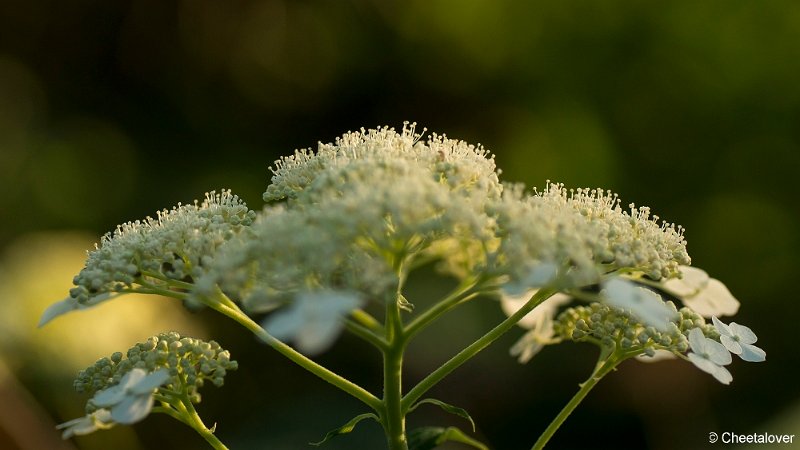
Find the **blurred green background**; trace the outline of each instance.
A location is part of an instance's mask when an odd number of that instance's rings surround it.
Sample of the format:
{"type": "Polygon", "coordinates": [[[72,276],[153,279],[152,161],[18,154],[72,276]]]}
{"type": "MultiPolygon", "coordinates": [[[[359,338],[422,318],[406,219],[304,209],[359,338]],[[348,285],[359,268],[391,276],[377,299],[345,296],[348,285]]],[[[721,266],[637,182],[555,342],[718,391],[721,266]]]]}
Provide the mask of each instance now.
{"type": "MultiPolygon", "coordinates": [[[[1,449],[194,449],[206,445],[190,429],[156,415],[139,424],[61,442],[53,426],[81,414],[85,398],[70,389],[74,372],[99,358],[169,328],[220,341],[241,364],[222,389],[206,388],[200,412],[233,449],[301,449],[361,411],[360,404],[293,366],[239,328],[208,312],[190,314],[168,300],[129,298],[59,320],[39,331],[35,324],[45,306],[64,297],[92,242],[116,225],[195,198],[212,189],[231,188],[257,210],[270,176],[268,166],[279,156],[357,128],[416,121],[423,128],[484,145],[495,153],[505,179],[542,187],[548,178],[571,186],[610,187],[628,201],[651,206],[657,215],[684,225],[694,263],[726,283],[743,304],[736,321],[752,326],[769,356],[765,364],[733,363],[734,382],[726,388],[685,362],[628,363],[601,383],[551,441],[551,448],[706,449],[708,432],[800,434],[800,388],[798,378],[796,275],[800,243],[799,174],[800,168],[800,3],[789,1],[626,2],[455,0],[256,1],[234,0],[101,1],[7,0],[0,3],[0,435],[1,449]]],[[[478,425],[477,436],[495,449],[526,449],[576,389],[593,366],[594,349],[571,343],[547,349],[523,367],[507,355],[508,348],[523,331],[515,330],[455,373],[431,394],[470,411],[478,425]]],[[[463,309],[420,338],[407,362],[406,381],[411,384],[503,318],[496,301],[488,298],[463,309]]],[[[380,373],[378,354],[347,336],[319,360],[377,393],[380,373]]],[[[352,434],[330,442],[328,449],[380,449],[384,446],[378,425],[365,422],[352,434]]],[[[466,425],[433,409],[421,408],[409,425],[466,425]]],[[[420,296],[445,289],[449,281],[422,273],[410,288],[420,296]]]]}

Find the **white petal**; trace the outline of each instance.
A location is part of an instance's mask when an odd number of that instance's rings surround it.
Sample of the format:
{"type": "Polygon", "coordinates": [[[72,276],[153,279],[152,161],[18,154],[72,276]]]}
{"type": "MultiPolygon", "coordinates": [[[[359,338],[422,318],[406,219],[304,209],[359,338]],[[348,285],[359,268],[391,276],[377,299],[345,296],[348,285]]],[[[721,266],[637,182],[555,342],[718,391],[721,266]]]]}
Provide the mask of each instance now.
{"type": "Polygon", "coordinates": [[[146,378],[147,372],[143,369],[139,368],[135,368],[130,371],[124,375],[120,381],[119,386],[120,386],[127,391],[142,382],[142,380],[146,378]]]}
{"type": "Polygon", "coordinates": [[[105,293],[90,298],[86,303],[79,303],[76,299],[69,297],[64,300],[53,304],[46,309],[42,315],[39,322],[38,327],[41,327],[59,316],[76,310],[87,309],[111,298],[111,294],[105,293]]]}
{"type": "Polygon", "coordinates": [[[672,293],[679,297],[690,296],[694,295],[705,287],[709,280],[708,274],[704,271],[695,267],[685,266],[680,266],[679,269],[681,273],[682,277],[668,280],[663,283],[664,287],[672,293]]]}
{"type": "Polygon", "coordinates": [[[687,354],[688,358],[695,366],[704,371],[711,374],[715,371],[718,366],[704,356],[691,352],[687,354]]]}
{"type": "Polygon", "coordinates": [[[46,309],[42,315],[38,324],[39,327],[41,327],[57,317],[77,309],[79,308],[77,300],[71,297],[69,297],[64,300],[53,304],[46,309]]]}
{"type": "Polygon", "coordinates": [[[131,385],[129,389],[133,393],[138,395],[151,393],[155,389],[159,387],[167,381],[170,377],[168,370],[164,369],[160,369],[147,375],[134,385],[131,385]]]}
{"type": "Polygon", "coordinates": [[[732,362],[731,354],[724,345],[709,338],[706,338],[705,346],[706,354],[711,361],[718,365],[726,365],[732,362]]]}
{"type": "Polygon", "coordinates": [[[96,420],[104,424],[112,424],[113,420],[111,416],[110,410],[106,409],[100,409],[91,414],[96,420]]]}
{"type": "Polygon", "coordinates": [[[704,317],[719,316],[730,316],[735,315],[739,308],[740,304],[738,300],[734,297],[723,283],[718,280],[711,278],[706,288],[695,295],[682,298],[684,304],[699,314],[704,317]]]}
{"type": "Polygon", "coordinates": [[[688,340],[691,348],[694,352],[702,354],[706,353],[705,345],[706,339],[702,331],[698,328],[694,328],[689,331],[688,340]]]}
{"type": "Polygon", "coordinates": [[[730,372],[725,368],[720,366],[716,366],[716,370],[712,374],[717,380],[723,384],[727,385],[731,382],[733,378],[730,372]]]}
{"type": "Polygon", "coordinates": [[[722,367],[703,357],[694,353],[689,353],[687,356],[694,365],[700,369],[714,376],[720,382],[727,385],[732,381],[732,376],[726,368],[722,367]]]}
{"type": "Polygon", "coordinates": [[[301,352],[310,355],[315,355],[323,352],[331,346],[339,335],[343,325],[340,317],[333,317],[323,321],[319,321],[313,325],[310,324],[300,329],[295,338],[296,345],[301,352]]]}
{"type": "Polygon", "coordinates": [[[558,271],[558,266],[552,263],[547,262],[538,265],[534,267],[522,281],[525,284],[530,288],[538,288],[546,285],[555,279],[558,271]]]}
{"type": "Polygon", "coordinates": [[[743,351],[739,355],[742,360],[750,362],[763,362],[766,357],[766,352],[762,349],[756,346],[748,344],[744,344],[742,347],[743,351]]]}
{"type": "Polygon", "coordinates": [[[96,393],[92,399],[92,402],[97,406],[103,408],[112,406],[122,401],[125,396],[125,389],[121,384],[121,383],[96,393]]]}
{"type": "Polygon", "coordinates": [[[114,423],[112,421],[109,411],[105,409],[100,409],[89,415],[79,418],[57,425],[55,429],[63,429],[62,438],[67,439],[75,435],[85,435],[100,429],[107,429],[113,427],[114,423]]]}
{"type": "Polygon", "coordinates": [[[743,349],[740,343],[736,340],[726,335],[720,335],[720,341],[729,352],[738,355],[742,353],[743,349]]]}
{"type": "Polygon", "coordinates": [[[150,412],[154,403],[153,395],[128,395],[119,403],[111,408],[111,416],[114,421],[121,424],[131,424],[139,421],[145,418],[150,412]]]}
{"type": "Polygon", "coordinates": [[[304,318],[302,312],[297,306],[293,304],[268,316],[263,324],[264,328],[275,337],[280,340],[287,341],[293,339],[295,335],[304,322],[304,318]]]}
{"type": "Polygon", "coordinates": [[[733,333],[729,326],[720,321],[716,316],[712,316],[712,322],[715,327],[721,336],[725,336],[732,337],[733,333]]]}
{"type": "Polygon", "coordinates": [[[277,338],[283,340],[295,340],[299,349],[308,354],[318,353],[328,348],[335,340],[341,330],[343,317],[361,305],[362,301],[358,295],[354,293],[338,291],[316,291],[297,294],[294,302],[286,308],[269,316],[264,325],[268,332],[277,338]]]}
{"type": "Polygon", "coordinates": [[[628,310],[646,325],[652,326],[661,331],[667,331],[669,322],[676,317],[676,313],[663,300],[659,295],[652,291],[641,287],[627,280],[620,278],[612,278],[604,283],[606,303],[622,309],[628,310]]]}
{"type": "Polygon", "coordinates": [[[520,296],[533,289],[542,287],[550,283],[556,278],[558,271],[558,267],[555,263],[545,262],[533,266],[525,276],[518,280],[505,283],[501,288],[504,293],[510,296],[520,296]]]}
{"type": "Polygon", "coordinates": [[[648,356],[644,354],[637,356],[636,359],[641,362],[651,363],[665,360],[676,359],[675,355],[671,351],[660,349],[654,351],[655,352],[653,356],[648,356]]]}
{"type": "Polygon", "coordinates": [[[74,435],[81,435],[88,434],[96,430],[95,423],[88,414],[87,416],[71,420],[67,422],[57,425],[55,429],[63,429],[62,435],[62,439],[68,439],[74,435]]]}
{"type": "Polygon", "coordinates": [[[738,337],[740,342],[744,344],[752,344],[757,342],[757,337],[755,333],[748,327],[731,321],[730,327],[731,331],[738,337]]]}
{"type": "MultiPolygon", "coordinates": [[[[541,324],[546,316],[554,316],[559,307],[569,302],[571,297],[562,293],[556,293],[544,301],[521,319],[517,324],[524,328],[531,329],[535,328],[541,324]]],[[[525,305],[538,290],[531,290],[519,296],[511,296],[501,293],[501,306],[505,314],[510,316],[517,312],[521,307],[525,305]]]]}
{"type": "Polygon", "coordinates": [[[527,363],[534,356],[539,353],[544,346],[555,342],[553,338],[553,332],[552,321],[549,326],[541,327],[544,329],[538,329],[532,330],[523,335],[510,349],[510,355],[518,357],[519,363],[527,363]]]}

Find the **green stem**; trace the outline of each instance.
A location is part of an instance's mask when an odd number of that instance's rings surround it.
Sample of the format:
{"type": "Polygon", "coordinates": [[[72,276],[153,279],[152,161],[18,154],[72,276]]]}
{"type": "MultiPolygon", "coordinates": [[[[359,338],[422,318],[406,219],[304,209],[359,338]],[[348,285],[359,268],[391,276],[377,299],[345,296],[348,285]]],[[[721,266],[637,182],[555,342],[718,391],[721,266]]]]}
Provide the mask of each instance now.
{"type": "Polygon", "coordinates": [[[317,363],[271,335],[244,313],[220,291],[217,291],[217,301],[207,301],[209,306],[226,316],[234,320],[249,330],[265,343],[298,365],[320,378],[361,401],[376,411],[380,411],[382,407],[381,401],[363,388],[317,363]]]}
{"type": "Polygon", "coordinates": [[[467,281],[465,280],[446,297],[427,310],[409,323],[406,329],[406,335],[409,339],[438,318],[458,305],[478,295],[475,291],[478,284],[478,280],[473,280],[467,281]]]}
{"type": "Polygon", "coordinates": [[[180,414],[172,408],[168,406],[154,406],[151,411],[153,413],[162,413],[167,415],[193,428],[194,428],[192,424],[185,418],[180,414]]]}
{"type": "Polygon", "coordinates": [[[383,351],[388,348],[388,343],[382,338],[376,335],[369,329],[363,326],[351,319],[347,319],[345,322],[345,328],[354,335],[371,344],[380,350],[383,351]]]}
{"type": "Polygon", "coordinates": [[[189,425],[194,429],[216,450],[228,450],[226,446],[216,437],[212,430],[209,430],[205,425],[195,409],[188,396],[184,395],[181,401],[185,410],[184,414],[188,419],[189,425]]]}
{"type": "Polygon", "coordinates": [[[613,355],[600,364],[588,379],[580,385],[580,389],[554,419],[540,436],[533,446],[531,450],[539,450],[543,449],[553,435],[572,412],[581,402],[591,390],[601,379],[615,368],[624,358],[613,355]]]}
{"type": "Polygon", "coordinates": [[[365,311],[361,309],[355,309],[350,314],[350,318],[362,326],[377,334],[384,334],[385,331],[382,325],[371,315],[365,311]]]}
{"type": "Polygon", "coordinates": [[[430,374],[405,395],[402,401],[402,410],[406,411],[430,389],[457,368],[492,343],[515,325],[527,314],[556,291],[548,289],[539,289],[525,305],[483,336],[460,352],[430,374]]]}
{"type": "Polygon", "coordinates": [[[381,417],[390,450],[408,450],[405,429],[405,415],[402,409],[402,365],[406,342],[397,298],[387,299],[386,312],[386,339],[389,343],[383,354],[384,377],[383,408],[381,417]]]}

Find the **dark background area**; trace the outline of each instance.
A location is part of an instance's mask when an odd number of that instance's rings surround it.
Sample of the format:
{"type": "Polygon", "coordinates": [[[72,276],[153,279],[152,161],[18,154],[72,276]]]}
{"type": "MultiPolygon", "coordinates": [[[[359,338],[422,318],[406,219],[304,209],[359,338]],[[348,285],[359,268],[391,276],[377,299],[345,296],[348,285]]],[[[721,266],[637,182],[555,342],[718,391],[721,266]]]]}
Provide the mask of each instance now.
{"type": "MultiPolygon", "coordinates": [[[[734,320],[754,328],[769,356],[765,364],[733,363],[734,382],[727,388],[685,362],[627,363],[598,386],[550,443],[552,448],[706,448],[708,432],[800,434],[800,412],[795,327],[797,256],[800,252],[797,175],[800,168],[800,4],[791,1],[753,2],[408,1],[96,1],[0,1],[0,388],[0,449],[29,449],[59,446],[54,424],[79,416],[85,399],[70,389],[75,370],[161,330],[186,328],[220,341],[242,365],[221,389],[207,388],[199,411],[233,449],[300,449],[362,411],[359,404],[261,346],[249,334],[207,311],[191,315],[160,299],[118,300],[132,312],[116,312],[114,304],[38,331],[35,323],[45,306],[64,297],[87,249],[113,226],[198,197],[210,189],[231,188],[257,210],[270,177],[269,166],[278,156],[334,139],[345,131],[414,121],[432,131],[486,146],[495,153],[505,179],[542,187],[549,178],[576,187],[605,187],[685,228],[693,263],[725,282],[743,304],[734,320]]],[[[435,388],[431,395],[469,410],[479,426],[476,435],[495,449],[527,449],[591,370],[595,349],[568,343],[547,349],[526,365],[516,364],[506,350],[523,331],[514,330],[435,388]]],[[[503,318],[495,299],[487,298],[461,310],[421,336],[407,360],[409,386],[503,318]]],[[[187,428],[165,417],[153,416],[132,427],[119,427],[64,443],[62,448],[101,449],[202,448],[205,444],[187,428]]],[[[347,336],[319,360],[378,393],[380,373],[378,354],[347,336]]],[[[325,445],[331,449],[376,449],[384,446],[378,425],[365,422],[353,433],[325,445]]],[[[411,425],[468,425],[426,406],[410,418],[411,425]]],[[[411,285],[418,298],[447,288],[447,281],[423,273],[411,285]]]]}

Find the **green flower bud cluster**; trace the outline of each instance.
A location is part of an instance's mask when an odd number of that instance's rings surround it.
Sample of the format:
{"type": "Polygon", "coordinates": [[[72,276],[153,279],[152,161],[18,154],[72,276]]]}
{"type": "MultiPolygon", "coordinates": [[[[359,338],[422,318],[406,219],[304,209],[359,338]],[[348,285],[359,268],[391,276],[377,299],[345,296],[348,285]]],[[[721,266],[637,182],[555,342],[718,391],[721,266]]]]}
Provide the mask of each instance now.
{"type": "MultiPolygon", "coordinates": [[[[214,341],[207,342],[199,339],[184,337],[175,332],[161,333],[135,345],[128,350],[125,356],[119,351],[108,357],[102,358],[89,367],[81,371],[74,382],[74,388],[81,393],[93,394],[118,384],[125,375],[135,368],[143,369],[149,373],[161,369],[168,369],[170,378],[162,387],[178,392],[186,391],[192,402],[197,404],[200,400],[198,390],[207,380],[218,387],[223,385],[226,373],[237,369],[238,363],[230,358],[230,353],[214,341]]],[[[91,413],[96,409],[90,400],[87,406],[87,412],[91,413]]]]}
{"type": "MultiPolygon", "coordinates": [[[[593,303],[588,305],[569,308],[558,316],[554,325],[554,334],[562,339],[570,339],[580,342],[590,342],[602,347],[621,350],[627,354],[634,355],[642,354],[653,357],[656,350],[665,350],[675,353],[686,353],[689,349],[688,334],[691,329],[698,328],[709,338],[718,339],[718,333],[712,324],[707,324],[703,318],[687,307],[676,312],[680,318],[675,322],[669,322],[666,331],[660,331],[651,326],[646,326],[639,322],[624,310],[602,303],[593,303]]],[[[673,302],[666,302],[670,307],[675,309],[673,302]]]]}
{"type": "Polygon", "coordinates": [[[179,205],[171,210],[158,211],[156,218],[149,217],[143,221],[129,222],[118,226],[116,230],[103,236],[99,245],[89,253],[85,268],[73,279],[75,287],[70,290],[70,297],[80,304],[90,303],[96,296],[125,291],[144,281],[159,283],[159,279],[191,281],[205,272],[219,245],[237,235],[243,227],[251,225],[257,215],[227,189],[219,193],[209,192],[202,203],[195,202],[190,205],[179,205]]]}

